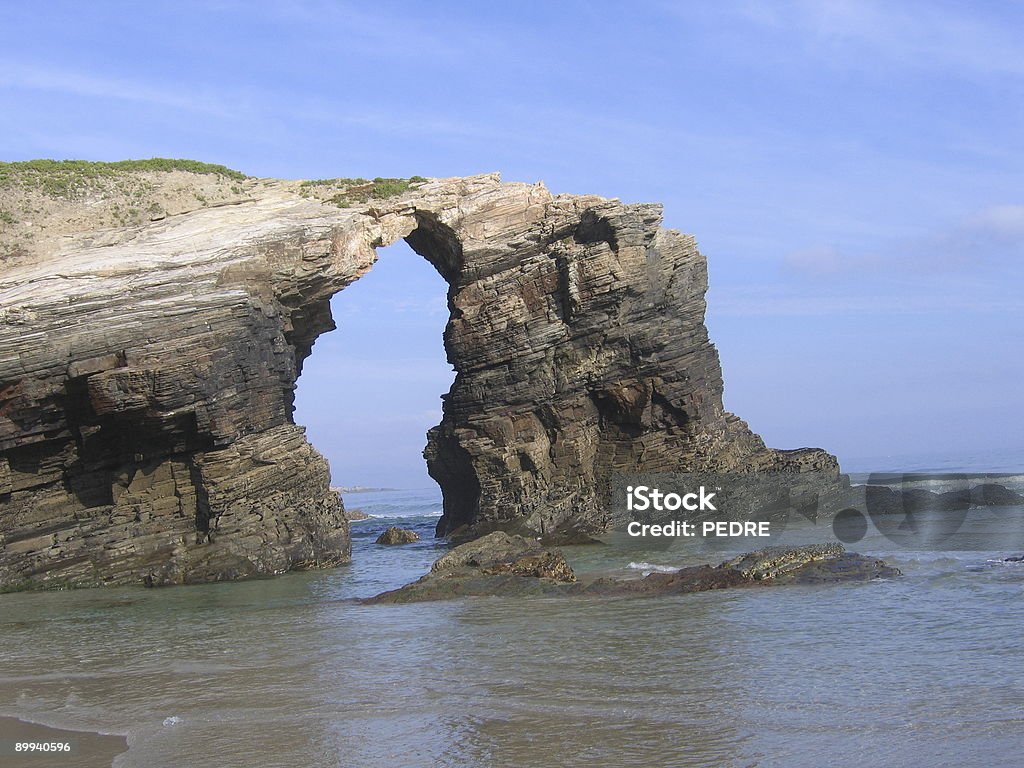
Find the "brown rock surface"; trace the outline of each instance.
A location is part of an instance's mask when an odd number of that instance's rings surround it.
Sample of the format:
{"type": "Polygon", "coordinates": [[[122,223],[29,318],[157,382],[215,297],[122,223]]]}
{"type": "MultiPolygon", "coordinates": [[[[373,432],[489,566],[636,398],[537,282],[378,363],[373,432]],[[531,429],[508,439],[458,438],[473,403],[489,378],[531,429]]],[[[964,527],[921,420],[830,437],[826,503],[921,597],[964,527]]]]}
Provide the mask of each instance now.
{"type": "Polygon", "coordinates": [[[376,544],[385,545],[401,545],[415,542],[420,540],[419,535],[414,531],[393,526],[391,526],[381,533],[375,541],[376,544]]]}
{"type": "Polygon", "coordinates": [[[0,585],[182,583],[254,576],[348,561],[348,523],[324,462],[292,420],[293,388],[317,335],[334,327],[328,300],[371,268],[378,248],[404,238],[448,280],[451,316],[443,342],[458,375],[425,450],[428,468],[445,494],[439,533],[467,526],[511,524],[535,533],[602,530],[606,521],[600,489],[615,471],[835,468],[835,459],[822,451],[773,452],[736,417],[723,410],[720,362],[703,325],[706,264],[692,237],[661,228],[661,207],[587,196],[553,195],[541,184],[501,183],[497,175],[424,181],[390,197],[345,193],[345,185],[249,179],[226,192],[204,176],[190,206],[184,206],[181,173],[146,175],[147,194],[159,201],[160,213],[111,228],[108,218],[89,217],[106,192],[80,191],[35,223],[43,234],[9,254],[0,278],[0,585]]]}

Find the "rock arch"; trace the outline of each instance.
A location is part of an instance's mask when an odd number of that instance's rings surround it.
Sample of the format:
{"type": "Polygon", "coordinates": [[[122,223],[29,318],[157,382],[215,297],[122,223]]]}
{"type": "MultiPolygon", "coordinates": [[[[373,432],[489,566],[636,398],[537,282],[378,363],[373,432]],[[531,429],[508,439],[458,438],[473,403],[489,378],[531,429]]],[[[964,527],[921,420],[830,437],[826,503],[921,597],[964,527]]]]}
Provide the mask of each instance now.
{"type": "Polygon", "coordinates": [[[424,457],[445,498],[438,534],[508,526],[540,533],[604,527],[601,485],[615,472],[789,467],[835,469],[835,459],[821,451],[773,452],[739,419],[723,410],[720,363],[703,324],[706,263],[691,237],[661,227],[661,207],[587,196],[551,195],[542,185],[508,184],[488,175],[426,182],[395,197],[341,208],[308,198],[297,183],[255,181],[247,198],[117,230],[83,230],[0,276],[0,585],[179,583],[236,578],[338,564],[349,559],[348,523],[329,482],[329,468],[292,419],[292,395],[301,367],[320,334],[333,328],[329,299],[371,268],[378,248],[403,238],[447,280],[450,314],[443,341],[457,379],[444,399],[442,423],[430,431],[424,457]]]}

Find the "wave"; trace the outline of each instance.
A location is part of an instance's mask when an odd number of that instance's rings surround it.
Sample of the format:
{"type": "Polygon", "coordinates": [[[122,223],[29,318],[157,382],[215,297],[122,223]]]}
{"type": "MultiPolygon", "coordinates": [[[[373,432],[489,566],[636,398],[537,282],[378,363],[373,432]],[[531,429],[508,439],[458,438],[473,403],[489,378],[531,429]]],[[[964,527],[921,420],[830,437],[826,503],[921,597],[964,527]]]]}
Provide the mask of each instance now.
{"type": "Polygon", "coordinates": [[[639,570],[648,573],[654,572],[661,573],[677,573],[681,568],[671,566],[654,564],[646,562],[630,562],[627,567],[633,570],[639,570]]]}
{"type": "Polygon", "coordinates": [[[898,487],[904,490],[921,489],[939,493],[952,490],[962,490],[982,484],[994,484],[1001,485],[1009,489],[1019,491],[1024,488],[1024,475],[1018,472],[1010,473],[987,472],[983,473],[959,472],[895,472],[893,473],[850,473],[851,484],[857,488],[862,488],[869,484],[894,488],[898,487]]]}
{"type": "MultiPolygon", "coordinates": [[[[993,566],[1020,567],[1024,567],[1024,560],[1010,560],[1006,558],[992,558],[990,559],[986,559],[986,563],[993,566]]],[[[1017,558],[1017,555],[1013,556],[1017,558]]]]}
{"type": "Polygon", "coordinates": [[[390,518],[407,518],[420,517],[437,518],[442,515],[443,510],[435,508],[431,509],[418,509],[414,507],[406,507],[394,505],[384,505],[377,507],[368,505],[362,508],[363,512],[373,519],[390,518]]]}

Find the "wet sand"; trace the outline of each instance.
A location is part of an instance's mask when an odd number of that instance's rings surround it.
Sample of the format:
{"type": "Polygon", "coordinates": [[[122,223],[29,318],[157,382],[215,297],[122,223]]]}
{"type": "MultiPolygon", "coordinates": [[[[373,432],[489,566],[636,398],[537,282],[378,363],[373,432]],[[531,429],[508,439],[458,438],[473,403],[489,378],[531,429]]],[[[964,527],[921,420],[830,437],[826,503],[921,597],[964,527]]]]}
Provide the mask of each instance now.
{"type": "Polygon", "coordinates": [[[113,736],[90,732],[65,730],[22,721],[12,717],[0,717],[0,764],[5,768],[110,768],[115,756],[127,750],[127,740],[122,736],[113,736]],[[71,743],[71,752],[49,752],[19,753],[14,751],[14,744],[19,741],[32,742],[54,742],[71,743]]]}

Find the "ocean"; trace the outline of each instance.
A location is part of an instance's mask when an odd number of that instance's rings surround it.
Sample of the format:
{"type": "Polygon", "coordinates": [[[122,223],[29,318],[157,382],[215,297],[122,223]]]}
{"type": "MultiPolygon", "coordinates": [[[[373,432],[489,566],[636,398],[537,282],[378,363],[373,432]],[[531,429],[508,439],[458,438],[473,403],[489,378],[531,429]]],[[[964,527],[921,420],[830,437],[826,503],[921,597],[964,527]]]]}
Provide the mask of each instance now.
{"type": "MultiPolygon", "coordinates": [[[[442,506],[439,491],[432,489],[349,493],[345,504],[374,516],[353,524],[353,564],[267,580],[151,590],[134,588],[0,595],[0,715],[67,729],[124,735],[129,748],[113,761],[118,768],[223,768],[233,766],[328,768],[391,768],[441,766],[960,766],[1015,763],[1024,740],[1024,647],[1020,642],[1024,565],[999,562],[1019,550],[902,552],[872,531],[853,550],[879,554],[903,571],[904,577],[865,583],[722,591],[649,599],[475,598],[416,605],[357,605],[347,600],[403,585],[423,574],[446,546],[431,537],[442,506]],[[422,541],[398,548],[375,545],[376,535],[391,524],[416,529],[422,541]]],[[[684,542],[665,547],[617,541],[609,545],[565,549],[577,572],[644,573],[710,559],[684,542]]],[[[806,520],[791,531],[796,539],[823,540],[822,531],[806,520]]],[[[1004,520],[1024,531],[1024,507],[1004,509],[1004,520]]],[[[24,764],[62,766],[59,757],[24,764]]]]}

